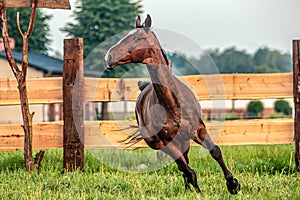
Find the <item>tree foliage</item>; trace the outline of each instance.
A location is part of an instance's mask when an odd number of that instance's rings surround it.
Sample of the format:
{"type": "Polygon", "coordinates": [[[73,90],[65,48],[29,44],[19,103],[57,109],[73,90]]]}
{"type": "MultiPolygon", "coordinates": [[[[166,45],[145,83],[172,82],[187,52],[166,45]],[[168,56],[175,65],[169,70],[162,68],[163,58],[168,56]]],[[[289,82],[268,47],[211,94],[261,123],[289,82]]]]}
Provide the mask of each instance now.
{"type": "Polygon", "coordinates": [[[235,48],[236,47],[233,47],[226,49],[221,53],[217,53],[213,54],[213,59],[218,67],[220,72],[223,73],[233,73],[231,72],[238,73],[250,73],[254,66],[253,63],[251,56],[244,51],[240,51],[235,48]]]}
{"type": "MultiPolygon", "coordinates": [[[[29,51],[32,52],[36,52],[47,53],[48,50],[50,50],[49,47],[50,41],[51,43],[50,37],[48,21],[51,19],[51,15],[48,15],[44,13],[41,9],[37,9],[36,11],[34,27],[33,31],[29,39],[29,51]]],[[[28,24],[30,20],[31,10],[31,8],[8,8],[6,13],[7,17],[8,28],[9,34],[10,37],[15,39],[16,44],[15,49],[17,51],[22,51],[22,39],[19,34],[16,22],[17,11],[18,12],[20,13],[20,23],[22,31],[23,31],[27,30],[28,24]]]]}
{"type": "Polygon", "coordinates": [[[247,111],[249,115],[249,117],[254,118],[260,117],[260,116],[262,113],[264,109],[264,106],[262,102],[258,100],[253,100],[252,102],[251,100],[247,106],[247,111]]]}
{"type": "Polygon", "coordinates": [[[288,101],[281,99],[277,99],[279,100],[276,100],[274,104],[274,108],[277,113],[282,113],[287,116],[290,115],[291,111],[291,108],[288,101]]]}
{"type": "MultiPolygon", "coordinates": [[[[135,1],[129,0],[81,0],[77,5],[76,9],[73,14],[74,14],[75,22],[70,22],[61,30],[72,37],[80,37],[84,39],[84,57],[87,58],[97,57],[98,60],[103,60],[103,56],[107,49],[123,35],[125,31],[132,29],[136,18],[138,14],[142,13],[142,7],[139,0],[135,1]],[[111,37],[121,33],[122,34],[112,38],[111,37]],[[100,44],[102,49],[98,49],[100,44]]],[[[103,62],[97,62],[89,59],[90,63],[86,63],[85,68],[87,70],[91,70],[99,72],[104,72],[101,77],[121,77],[128,71],[132,69],[132,65],[125,65],[117,68],[113,71],[109,72],[105,71],[103,62]]],[[[135,75],[142,74],[142,69],[136,71],[135,75]]]]}
{"type": "Polygon", "coordinates": [[[291,70],[291,58],[289,54],[283,54],[281,53],[277,50],[272,50],[266,47],[261,47],[263,48],[259,48],[255,53],[253,57],[253,60],[256,66],[268,65],[271,68],[275,71],[282,72],[290,72],[291,70]]]}
{"type": "Polygon", "coordinates": [[[280,51],[271,49],[266,47],[262,47],[257,50],[253,55],[243,50],[238,50],[234,47],[230,47],[221,52],[219,49],[211,49],[206,51],[208,55],[203,55],[198,58],[193,57],[189,58],[182,53],[170,53],[169,57],[173,62],[173,68],[178,69],[182,75],[195,74],[199,73],[203,74],[218,73],[266,73],[287,72],[291,72],[292,68],[291,61],[291,56],[286,53],[281,53],[280,51]],[[212,65],[212,61],[217,65],[218,72],[211,71],[212,65]],[[198,69],[195,72],[195,67],[198,69]]]}
{"type": "Polygon", "coordinates": [[[110,37],[133,27],[134,22],[137,15],[141,13],[141,6],[139,1],[135,2],[128,0],[82,0],[77,6],[74,12],[75,22],[71,22],[66,25],[62,30],[70,36],[75,37],[80,37],[84,39],[84,43],[85,57],[89,54],[92,49],[105,40],[110,37]]]}

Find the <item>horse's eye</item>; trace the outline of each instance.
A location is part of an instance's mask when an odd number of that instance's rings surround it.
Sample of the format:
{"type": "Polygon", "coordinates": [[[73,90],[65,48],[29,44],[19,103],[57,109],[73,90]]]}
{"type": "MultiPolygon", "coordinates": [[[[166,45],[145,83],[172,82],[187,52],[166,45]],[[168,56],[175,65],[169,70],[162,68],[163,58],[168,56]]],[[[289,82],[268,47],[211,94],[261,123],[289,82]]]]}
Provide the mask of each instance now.
{"type": "Polygon", "coordinates": [[[146,40],[148,38],[141,36],[135,36],[134,39],[136,42],[142,40],[146,40]]]}

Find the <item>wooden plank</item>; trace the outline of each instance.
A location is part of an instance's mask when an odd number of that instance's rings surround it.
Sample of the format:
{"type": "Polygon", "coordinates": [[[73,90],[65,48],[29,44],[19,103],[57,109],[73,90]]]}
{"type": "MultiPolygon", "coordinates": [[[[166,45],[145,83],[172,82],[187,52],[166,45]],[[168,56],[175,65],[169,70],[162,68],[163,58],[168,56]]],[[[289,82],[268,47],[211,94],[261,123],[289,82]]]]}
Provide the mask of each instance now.
{"type": "MultiPolygon", "coordinates": [[[[60,76],[55,78],[29,78],[27,81],[27,87],[29,103],[32,104],[42,104],[55,103],[62,102],[62,79],[60,76]]],[[[19,98],[17,81],[14,79],[0,79],[0,105],[17,105],[21,103],[19,98]]]]}
{"type": "MultiPolygon", "coordinates": [[[[231,99],[254,99],[275,98],[273,99],[280,98],[291,98],[293,95],[293,78],[291,73],[273,73],[272,75],[266,74],[233,74],[234,86],[232,97],[231,99]]],[[[226,88],[230,85],[225,84],[226,88]]]]}
{"type": "MultiPolygon", "coordinates": [[[[48,123],[41,123],[33,125],[33,149],[37,149],[58,148],[62,148],[63,138],[63,123],[61,120],[60,122],[48,123]]],[[[0,124],[0,151],[23,150],[24,144],[23,146],[24,140],[24,132],[20,124],[0,124]]]]}
{"type": "Polygon", "coordinates": [[[64,39],[64,56],[63,79],[63,118],[64,122],[63,135],[63,149],[64,147],[63,165],[64,171],[73,171],[77,169],[83,172],[84,168],[84,79],[83,72],[84,74],[83,53],[83,38],[73,38],[69,39],[64,39]]]}
{"type": "MultiPolygon", "coordinates": [[[[179,77],[182,81],[192,89],[199,100],[222,99],[233,100],[272,98],[292,98],[293,94],[292,89],[292,73],[273,73],[271,74],[240,74],[206,75],[196,75],[179,77]]],[[[100,85],[100,87],[86,90],[87,100],[92,101],[118,101],[122,100],[135,101],[140,93],[136,83],[141,80],[146,81],[150,81],[147,79],[128,79],[122,80],[118,79],[114,79],[107,84],[107,88],[104,90],[103,84],[99,84],[98,80],[94,78],[94,83],[90,81],[89,85],[100,85]]]]}
{"type": "MultiPolygon", "coordinates": [[[[220,145],[235,145],[258,144],[280,144],[293,143],[293,130],[294,122],[292,118],[286,119],[270,119],[248,120],[225,121],[224,123],[216,122],[206,122],[207,128],[211,136],[216,143],[220,145]],[[217,134],[221,131],[221,135],[217,134]]],[[[127,146],[119,142],[119,141],[126,138],[127,135],[137,130],[134,126],[136,125],[136,121],[85,121],[85,148],[124,148],[127,146]]],[[[33,142],[33,149],[62,148],[63,136],[63,122],[48,122],[46,123],[40,123],[33,126],[34,131],[33,142]]],[[[0,151],[23,150],[23,131],[20,125],[0,125],[0,151]]],[[[133,148],[147,147],[143,141],[132,147],[133,148]]]]}
{"type": "Polygon", "coordinates": [[[229,74],[225,74],[221,75],[219,74],[215,74],[217,75],[199,75],[180,77],[180,81],[181,80],[188,86],[192,89],[196,96],[199,100],[221,99],[231,99],[233,95],[232,88],[233,90],[233,78],[232,80],[233,75],[229,74]]]}
{"type": "Polygon", "coordinates": [[[85,100],[88,101],[96,101],[107,102],[112,101],[113,97],[112,96],[113,91],[117,92],[117,86],[119,79],[113,78],[100,78],[102,79],[96,78],[85,78],[85,100]]]}
{"type": "Polygon", "coordinates": [[[217,138],[217,143],[221,145],[236,145],[259,144],[278,144],[293,143],[293,135],[294,131],[293,126],[293,119],[286,118],[288,119],[269,119],[249,120],[245,120],[225,121],[223,128],[222,133],[218,139],[217,138]]]}
{"type": "MultiPolygon", "coordinates": [[[[105,121],[99,122],[91,121],[85,123],[86,131],[86,139],[85,144],[86,148],[115,148],[122,149],[127,147],[123,144],[119,142],[120,140],[125,139],[128,135],[128,134],[133,132],[137,130],[136,128],[132,127],[129,126],[134,125],[135,125],[135,122],[129,121],[105,121]],[[122,128],[126,128],[126,130],[121,130],[122,128]]],[[[146,147],[146,143],[142,141],[133,147],[128,149],[144,147],[146,147]]]]}
{"type": "MultiPolygon", "coordinates": [[[[38,0],[37,7],[42,8],[63,9],[71,9],[70,5],[69,0],[38,0]]],[[[32,3],[32,0],[4,0],[4,4],[6,8],[27,8],[31,7],[32,3]]]]}
{"type": "MultiPolygon", "coordinates": [[[[293,98],[293,77],[292,73],[275,73],[271,74],[243,74],[205,75],[198,75],[179,77],[192,89],[199,100],[222,99],[250,99],[273,98],[293,98]]],[[[148,79],[109,79],[85,78],[85,84],[84,88],[86,101],[97,101],[104,102],[126,100],[135,101],[140,92],[137,86],[137,82],[141,80],[145,81],[148,79]]],[[[61,90],[62,78],[36,78],[27,80],[29,101],[30,104],[41,104],[62,102],[62,92],[61,90]]],[[[14,105],[19,104],[19,99],[16,81],[11,79],[0,79],[0,105],[14,105]]]]}

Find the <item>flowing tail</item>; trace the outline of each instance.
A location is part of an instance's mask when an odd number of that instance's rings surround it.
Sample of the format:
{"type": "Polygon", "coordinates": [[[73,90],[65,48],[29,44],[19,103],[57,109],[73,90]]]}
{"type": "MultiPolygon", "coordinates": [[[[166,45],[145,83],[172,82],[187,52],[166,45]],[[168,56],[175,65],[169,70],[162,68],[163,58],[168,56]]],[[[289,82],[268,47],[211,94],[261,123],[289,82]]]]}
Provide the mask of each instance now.
{"type": "MultiPolygon", "coordinates": [[[[126,145],[126,148],[129,148],[136,144],[142,140],[143,140],[143,138],[141,134],[139,129],[136,130],[127,137],[124,139],[119,141],[117,141],[126,145]]],[[[138,128],[138,126],[131,126],[131,128],[138,128]]]]}
{"type": "MultiPolygon", "coordinates": [[[[135,131],[128,136],[128,137],[124,139],[119,141],[119,142],[124,144],[128,146],[126,147],[129,148],[134,145],[141,141],[142,139],[143,141],[143,138],[140,132],[140,130],[137,130],[135,131]]],[[[138,81],[138,86],[141,92],[142,91],[147,87],[147,86],[151,84],[150,82],[142,81],[138,81]]],[[[131,128],[138,128],[138,126],[130,126],[132,127],[128,127],[131,128]]]]}

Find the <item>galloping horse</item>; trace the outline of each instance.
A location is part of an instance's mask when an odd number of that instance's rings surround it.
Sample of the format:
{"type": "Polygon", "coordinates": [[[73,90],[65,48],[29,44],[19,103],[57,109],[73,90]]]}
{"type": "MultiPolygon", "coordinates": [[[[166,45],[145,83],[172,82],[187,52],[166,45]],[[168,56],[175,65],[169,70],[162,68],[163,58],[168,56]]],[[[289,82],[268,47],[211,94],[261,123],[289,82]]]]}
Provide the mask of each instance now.
{"type": "Polygon", "coordinates": [[[172,74],[169,68],[170,64],[163,49],[161,47],[157,38],[151,30],[151,19],[148,14],[145,22],[141,25],[140,15],[136,20],[136,28],[132,30],[117,43],[109,49],[105,55],[105,63],[107,69],[112,70],[118,65],[130,63],[142,63],[147,65],[151,80],[151,84],[144,85],[136,104],[136,116],[141,135],[133,135],[131,141],[137,142],[143,139],[150,148],[157,150],[161,150],[170,156],[174,159],[179,169],[183,174],[186,189],[191,189],[189,183],[193,186],[196,192],[201,192],[197,182],[197,178],[194,170],[189,167],[188,153],[190,148],[190,140],[192,140],[209,150],[210,154],[219,164],[223,171],[226,181],[228,191],[232,194],[237,194],[240,189],[240,185],[238,181],[231,173],[226,166],[223,160],[220,148],[214,144],[207,132],[205,125],[201,118],[201,109],[198,101],[192,91],[183,83],[172,74]]]}

